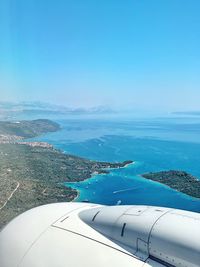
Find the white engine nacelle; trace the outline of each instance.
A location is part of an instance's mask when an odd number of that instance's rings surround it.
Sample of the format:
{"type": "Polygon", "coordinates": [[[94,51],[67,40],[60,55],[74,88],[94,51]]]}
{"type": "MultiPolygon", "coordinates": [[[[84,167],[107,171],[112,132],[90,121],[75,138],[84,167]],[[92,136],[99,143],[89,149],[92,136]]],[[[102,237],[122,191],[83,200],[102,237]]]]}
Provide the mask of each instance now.
{"type": "Polygon", "coordinates": [[[173,267],[200,267],[200,214],[192,212],[185,211],[166,208],[142,206],[106,206],[84,203],[59,203],[42,206],[31,210],[19,216],[8,224],[0,233],[0,267],[94,267],[119,267],[123,266],[128,267],[160,267],[164,266],[173,267]]]}

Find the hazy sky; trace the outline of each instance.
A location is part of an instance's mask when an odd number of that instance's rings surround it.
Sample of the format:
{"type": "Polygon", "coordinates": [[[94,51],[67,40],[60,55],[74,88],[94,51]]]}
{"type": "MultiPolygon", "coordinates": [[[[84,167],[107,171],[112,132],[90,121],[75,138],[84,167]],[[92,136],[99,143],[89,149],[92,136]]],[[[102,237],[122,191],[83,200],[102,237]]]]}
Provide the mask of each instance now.
{"type": "Polygon", "coordinates": [[[200,110],[200,0],[194,0],[42,0],[0,0],[0,100],[37,100],[62,104],[73,107],[83,106],[107,105],[117,107],[131,107],[136,109],[179,110],[200,110]]]}

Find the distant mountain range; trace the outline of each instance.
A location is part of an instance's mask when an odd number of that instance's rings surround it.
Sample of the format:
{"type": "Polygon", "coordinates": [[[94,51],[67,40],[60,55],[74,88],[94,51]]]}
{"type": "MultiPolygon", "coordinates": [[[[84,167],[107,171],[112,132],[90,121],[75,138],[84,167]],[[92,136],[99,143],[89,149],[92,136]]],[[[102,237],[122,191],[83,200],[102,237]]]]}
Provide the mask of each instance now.
{"type": "Polygon", "coordinates": [[[0,119],[4,118],[21,115],[25,115],[30,116],[39,115],[43,116],[48,115],[67,115],[67,114],[71,115],[92,114],[106,114],[115,113],[115,111],[110,108],[106,106],[100,106],[89,108],[71,108],[63,106],[46,103],[40,102],[15,102],[17,103],[11,102],[0,102],[0,119]]]}
{"type": "Polygon", "coordinates": [[[178,112],[174,112],[171,114],[178,115],[183,115],[196,116],[200,116],[200,111],[182,111],[178,112]]]}

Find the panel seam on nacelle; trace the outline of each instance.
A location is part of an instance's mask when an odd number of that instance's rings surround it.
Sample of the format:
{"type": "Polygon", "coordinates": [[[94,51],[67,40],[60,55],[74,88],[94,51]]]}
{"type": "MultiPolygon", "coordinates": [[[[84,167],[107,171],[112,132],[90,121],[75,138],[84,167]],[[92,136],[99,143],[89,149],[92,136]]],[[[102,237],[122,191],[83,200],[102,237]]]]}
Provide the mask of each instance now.
{"type": "Polygon", "coordinates": [[[147,242],[148,246],[148,253],[150,256],[150,240],[152,233],[153,229],[159,220],[167,214],[171,212],[173,209],[171,209],[167,211],[163,214],[159,216],[160,217],[156,219],[156,220],[151,227],[151,229],[150,229],[147,242]]]}
{"type": "Polygon", "coordinates": [[[63,219],[67,217],[66,216],[73,212],[78,210],[81,209],[88,207],[92,207],[90,206],[88,204],[80,207],[78,207],[68,212],[60,217],[52,223],[51,222],[51,226],[58,222],[62,217],[63,219]]]}
{"type": "Polygon", "coordinates": [[[149,259],[150,259],[163,265],[167,267],[177,267],[175,266],[160,259],[156,257],[151,255],[150,253],[149,255],[149,259]]]}
{"type": "Polygon", "coordinates": [[[112,227],[111,236],[114,240],[115,239],[114,236],[113,231],[115,231],[114,227],[117,223],[120,219],[121,218],[125,215],[125,212],[126,212],[133,207],[129,208],[131,207],[127,208],[128,209],[122,213],[122,214],[118,216],[116,220],[114,221],[112,226],[114,226],[112,227]]]}

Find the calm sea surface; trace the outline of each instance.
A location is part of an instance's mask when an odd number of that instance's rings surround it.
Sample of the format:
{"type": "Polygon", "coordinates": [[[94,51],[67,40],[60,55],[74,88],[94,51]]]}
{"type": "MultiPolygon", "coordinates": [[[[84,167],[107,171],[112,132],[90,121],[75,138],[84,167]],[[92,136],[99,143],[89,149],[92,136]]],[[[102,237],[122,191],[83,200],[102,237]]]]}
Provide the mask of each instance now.
{"type": "Polygon", "coordinates": [[[147,180],[141,177],[141,174],[152,171],[168,170],[172,169],[179,170],[184,170],[200,178],[200,118],[185,118],[127,119],[123,118],[103,119],[96,119],[83,117],[57,120],[62,125],[62,130],[58,132],[45,135],[34,140],[47,141],[64,152],[94,160],[115,162],[126,160],[132,160],[136,163],[130,165],[126,168],[111,170],[109,174],[103,175],[97,175],[89,179],[82,182],[70,184],[70,186],[78,190],[80,194],[77,201],[87,200],[91,202],[111,205],[120,204],[139,204],[163,206],[178,208],[200,212],[200,200],[198,200],[173,190],[161,184],[147,180]]]}

